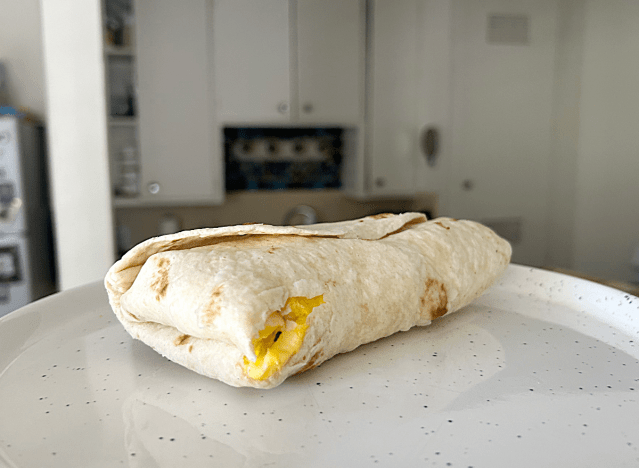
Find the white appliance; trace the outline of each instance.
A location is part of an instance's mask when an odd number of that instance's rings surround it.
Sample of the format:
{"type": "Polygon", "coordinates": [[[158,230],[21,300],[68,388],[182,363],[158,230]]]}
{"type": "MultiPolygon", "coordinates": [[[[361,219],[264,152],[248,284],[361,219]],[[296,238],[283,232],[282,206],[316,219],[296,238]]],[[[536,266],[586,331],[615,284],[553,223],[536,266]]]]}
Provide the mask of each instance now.
{"type": "Polygon", "coordinates": [[[46,295],[55,292],[55,281],[46,167],[43,148],[43,129],[16,115],[0,115],[0,317],[46,295]]]}

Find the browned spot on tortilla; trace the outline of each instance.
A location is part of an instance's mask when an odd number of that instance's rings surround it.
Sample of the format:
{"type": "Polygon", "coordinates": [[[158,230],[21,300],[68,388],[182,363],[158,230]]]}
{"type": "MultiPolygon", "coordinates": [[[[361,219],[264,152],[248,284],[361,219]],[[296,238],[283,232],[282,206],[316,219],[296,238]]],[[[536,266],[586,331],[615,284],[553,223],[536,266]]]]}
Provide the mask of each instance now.
{"type": "Polygon", "coordinates": [[[176,346],[178,346],[186,344],[190,338],[190,335],[189,335],[183,334],[185,335],[181,335],[176,338],[173,343],[176,346]]]}
{"type": "Polygon", "coordinates": [[[426,222],[425,218],[416,218],[407,222],[398,229],[396,229],[396,230],[386,234],[379,239],[382,239],[386,238],[388,237],[399,233],[411,228],[413,226],[426,222]]]}
{"type": "Polygon", "coordinates": [[[138,321],[140,321],[140,319],[135,315],[129,312],[126,313],[135,320],[138,321]]]}
{"type": "Polygon", "coordinates": [[[216,318],[221,312],[221,307],[219,303],[219,300],[222,294],[223,285],[219,284],[213,291],[208,305],[201,310],[199,320],[201,325],[206,326],[212,324],[216,318]]]}
{"type": "Polygon", "coordinates": [[[188,349],[188,352],[191,353],[193,349],[193,345],[191,344],[188,349]]]}
{"type": "Polygon", "coordinates": [[[306,371],[314,368],[318,366],[322,362],[318,362],[321,358],[321,351],[319,351],[314,355],[312,356],[305,366],[300,369],[295,375],[297,375],[306,371]]]}
{"type": "Polygon", "coordinates": [[[247,222],[242,224],[243,225],[254,225],[259,224],[261,223],[253,222],[247,222]]]}
{"type": "Polygon", "coordinates": [[[382,219],[395,216],[391,213],[381,213],[379,214],[378,214],[370,216],[370,218],[375,219],[382,219]]]}
{"type": "Polygon", "coordinates": [[[421,307],[422,315],[425,315],[428,320],[433,320],[446,314],[448,311],[447,305],[448,301],[446,290],[443,283],[434,279],[426,279],[424,294],[421,299],[421,307]]]}
{"type": "Polygon", "coordinates": [[[439,226],[448,230],[450,230],[450,227],[449,226],[445,226],[445,225],[438,221],[437,221],[433,224],[435,224],[439,226]]]}
{"type": "Polygon", "coordinates": [[[164,257],[158,257],[156,261],[156,265],[157,269],[154,273],[152,282],[150,286],[152,291],[156,292],[156,299],[159,301],[166,296],[167,291],[169,283],[168,275],[170,263],[169,259],[164,257]]]}

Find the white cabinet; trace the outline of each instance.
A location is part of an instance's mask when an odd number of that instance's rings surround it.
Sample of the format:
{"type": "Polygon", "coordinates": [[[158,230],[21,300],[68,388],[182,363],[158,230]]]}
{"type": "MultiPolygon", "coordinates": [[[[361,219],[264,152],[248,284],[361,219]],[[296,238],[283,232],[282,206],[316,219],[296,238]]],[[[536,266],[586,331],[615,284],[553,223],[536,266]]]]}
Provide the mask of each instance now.
{"type": "Polygon", "coordinates": [[[221,154],[218,150],[217,134],[214,130],[213,109],[211,39],[212,8],[209,0],[191,0],[187,2],[176,2],[172,0],[135,0],[131,2],[117,2],[105,0],[105,53],[110,111],[109,128],[109,149],[115,206],[134,206],[148,204],[221,203],[224,195],[221,154]],[[117,18],[123,5],[129,5],[125,9],[127,19],[123,32],[119,31],[117,18]]]}
{"type": "Polygon", "coordinates": [[[367,116],[364,190],[367,196],[398,195],[412,195],[415,191],[415,177],[416,159],[420,157],[418,144],[420,124],[416,121],[419,96],[417,69],[418,21],[418,0],[398,0],[393,2],[377,1],[372,4],[368,57],[367,78],[367,95],[369,110],[367,116]]]}
{"type": "Polygon", "coordinates": [[[213,12],[213,38],[215,66],[214,77],[216,97],[215,102],[219,118],[225,121],[254,122],[258,121],[283,122],[289,120],[290,104],[289,37],[289,1],[215,0],[213,12]]]}
{"type": "Polygon", "coordinates": [[[138,66],[139,135],[142,200],[156,203],[199,202],[220,203],[223,199],[222,160],[217,148],[217,132],[213,131],[212,60],[210,56],[212,34],[210,1],[204,0],[190,0],[186,3],[172,0],[135,0],[137,62],[138,66]]]}
{"type": "Polygon", "coordinates": [[[425,160],[420,142],[422,133],[426,128],[423,109],[426,98],[432,93],[425,77],[423,60],[425,28],[423,24],[426,0],[396,0],[392,2],[380,0],[371,0],[367,17],[366,116],[363,134],[355,144],[365,147],[355,163],[346,161],[347,191],[353,196],[360,198],[399,197],[409,197],[420,191],[429,190],[421,182],[421,170],[425,160]]]}
{"type": "Polygon", "coordinates": [[[450,112],[451,0],[395,0],[391,2],[376,0],[370,2],[368,19],[367,82],[367,117],[365,137],[365,154],[359,170],[352,170],[360,179],[359,184],[350,184],[366,197],[395,196],[411,196],[424,191],[441,193],[447,186],[450,163],[450,112]]]}
{"type": "Polygon", "coordinates": [[[220,124],[280,124],[297,123],[343,125],[357,125],[363,116],[363,95],[365,32],[365,9],[363,0],[215,0],[213,27],[214,40],[216,109],[220,124]]]}
{"type": "Polygon", "coordinates": [[[309,122],[349,124],[358,124],[363,115],[364,62],[365,56],[365,15],[363,2],[356,0],[298,0],[296,16],[297,22],[297,78],[299,95],[297,110],[301,122],[309,122]]]}

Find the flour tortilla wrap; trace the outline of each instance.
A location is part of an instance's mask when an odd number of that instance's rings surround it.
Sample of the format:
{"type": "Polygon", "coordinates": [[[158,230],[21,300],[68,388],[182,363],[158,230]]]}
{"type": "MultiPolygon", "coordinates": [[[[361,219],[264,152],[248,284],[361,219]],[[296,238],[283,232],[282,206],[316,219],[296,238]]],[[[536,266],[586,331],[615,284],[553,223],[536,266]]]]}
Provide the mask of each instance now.
{"type": "Polygon", "coordinates": [[[108,271],[105,282],[112,308],[127,331],[169,359],[197,372],[234,386],[275,387],[292,375],[315,367],[338,353],[348,352],[364,344],[412,327],[426,325],[442,315],[456,311],[480,295],[503,273],[510,260],[511,246],[487,228],[475,222],[440,218],[429,221],[421,213],[406,213],[401,215],[380,215],[351,221],[302,227],[280,227],[258,224],[195,230],[150,239],[133,248],[108,271]],[[295,298],[301,298],[302,304],[315,304],[304,309],[306,316],[291,312],[295,298]],[[257,363],[268,368],[267,374],[255,377],[257,363]]]}

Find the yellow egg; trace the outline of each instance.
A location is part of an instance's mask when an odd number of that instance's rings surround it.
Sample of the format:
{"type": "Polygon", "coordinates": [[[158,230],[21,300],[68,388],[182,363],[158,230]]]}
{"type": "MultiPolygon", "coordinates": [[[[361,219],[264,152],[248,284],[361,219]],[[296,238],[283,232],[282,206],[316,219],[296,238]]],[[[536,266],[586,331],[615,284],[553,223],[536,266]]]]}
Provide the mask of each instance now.
{"type": "Polygon", "coordinates": [[[313,309],[323,303],[323,295],[311,298],[301,297],[292,297],[288,299],[283,309],[272,313],[267,320],[264,328],[259,332],[259,336],[253,339],[254,350],[257,357],[256,362],[250,362],[248,358],[244,356],[244,371],[251,378],[257,380],[265,380],[281,369],[288,361],[301,347],[307,328],[306,319],[313,309]]]}

